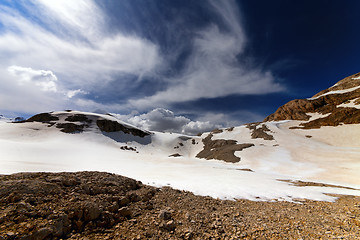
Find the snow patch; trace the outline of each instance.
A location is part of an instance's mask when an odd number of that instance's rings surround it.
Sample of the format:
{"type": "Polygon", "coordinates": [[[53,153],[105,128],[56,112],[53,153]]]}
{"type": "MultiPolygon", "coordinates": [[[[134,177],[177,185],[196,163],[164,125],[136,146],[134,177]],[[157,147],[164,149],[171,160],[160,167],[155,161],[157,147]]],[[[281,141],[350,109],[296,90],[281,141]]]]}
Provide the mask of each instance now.
{"type": "Polygon", "coordinates": [[[337,90],[328,92],[316,97],[312,98],[307,98],[308,100],[312,100],[317,99],[324,96],[332,94],[341,94],[354,91],[360,88],[360,86],[357,86],[355,87],[342,90],[337,90]]]}
{"type": "Polygon", "coordinates": [[[355,99],[349,101],[351,102],[341,104],[336,107],[342,107],[355,108],[360,109],[360,104],[356,104],[355,101],[359,100],[359,98],[355,99]]]}
{"type": "Polygon", "coordinates": [[[307,113],[305,114],[310,116],[310,119],[307,121],[305,122],[309,122],[320,118],[324,118],[330,115],[331,115],[331,113],[323,114],[319,113],[315,112],[317,113],[307,113]]]}

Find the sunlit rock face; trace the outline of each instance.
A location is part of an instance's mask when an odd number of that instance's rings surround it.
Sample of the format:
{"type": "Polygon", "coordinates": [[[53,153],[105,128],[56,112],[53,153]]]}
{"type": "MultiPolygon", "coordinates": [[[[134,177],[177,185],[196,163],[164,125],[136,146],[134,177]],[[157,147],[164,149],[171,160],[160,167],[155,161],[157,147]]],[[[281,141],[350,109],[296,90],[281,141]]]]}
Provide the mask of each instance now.
{"type": "Polygon", "coordinates": [[[315,128],[319,128],[322,126],[337,126],[340,124],[355,124],[360,123],[360,73],[358,73],[341,80],[333,86],[316,94],[312,98],[306,99],[301,99],[293,100],[278,108],[276,112],[268,116],[264,121],[295,120],[309,120],[311,116],[309,113],[316,113],[324,115],[327,114],[326,116],[301,124],[301,128],[310,129],[315,128]]]}

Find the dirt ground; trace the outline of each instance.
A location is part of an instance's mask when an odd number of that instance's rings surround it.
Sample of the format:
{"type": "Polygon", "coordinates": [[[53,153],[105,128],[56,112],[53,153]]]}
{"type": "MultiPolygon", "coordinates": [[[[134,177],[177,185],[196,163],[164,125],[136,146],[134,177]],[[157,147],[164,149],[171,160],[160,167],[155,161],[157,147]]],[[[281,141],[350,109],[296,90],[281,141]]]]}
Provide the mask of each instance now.
{"type": "Polygon", "coordinates": [[[114,174],[94,172],[78,172],[76,173],[24,173],[0,176],[0,239],[187,239],[360,239],[360,197],[348,196],[340,196],[336,202],[301,201],[301,203],[285,202],[258,202],[246,200],[228,201],[199,196],[187,192],[175,190],[168,187],[156,188],[144,185],[137,181],[114,174]]]}

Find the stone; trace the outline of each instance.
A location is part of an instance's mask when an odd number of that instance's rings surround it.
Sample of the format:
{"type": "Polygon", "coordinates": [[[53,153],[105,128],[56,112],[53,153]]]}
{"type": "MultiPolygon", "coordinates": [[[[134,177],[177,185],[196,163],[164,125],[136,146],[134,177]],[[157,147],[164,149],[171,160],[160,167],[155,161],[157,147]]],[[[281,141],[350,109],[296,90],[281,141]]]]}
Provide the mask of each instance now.
{"type": "Polygon", "coordinates": [[[84,207],[84,216],[83,216],[85,221],[91,221],[96,219],[101,215],[102,209],[96,204],[91,202],[87,202],[84,207]]]}
{"type": "Polygon", "coordinates": [[[54,229],[49,227],[46,227],[42,228],[35,232],[32,236],[32,238],[38,240],[42,240],[48,238],[48,236],[52,234],[54,230],[52,230],[54,229]]]}
{"type": "Polygon", "coordinates": [[[159,218],[163,220],[167,220],[171,219],[171,212],[170,212],[166,210],[161,210],[158,216],[159,218]]]}
{"type": "Polygon", "coordinates": [[[118,216],[125,217],[130,217],[132,213],[130,209],[127,207],[124,207],[120,208],[118,214],[120,215],[118,216]]]}

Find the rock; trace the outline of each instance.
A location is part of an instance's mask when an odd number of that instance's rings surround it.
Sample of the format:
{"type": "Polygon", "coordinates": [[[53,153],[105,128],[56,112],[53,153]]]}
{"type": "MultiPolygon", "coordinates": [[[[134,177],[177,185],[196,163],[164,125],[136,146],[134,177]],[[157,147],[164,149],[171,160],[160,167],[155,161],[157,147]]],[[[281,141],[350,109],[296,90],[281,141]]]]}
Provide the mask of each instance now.
{"type": "Polygon", "coordinates": [[[55,219],[55,223],[53,224],[54,230],[53,234],[55,237],[59,237],[65,235],[70,232],[71,228],[70,227],[70,222],[68,216],[65,214],[61,214],[55,219]]]}
{"type": "Polygon", "coordinates": [[[161,210],[158,216],[159,218],[163,220],[167,220],[171,219],[171,212],[170,212],[166,210],[161,210]]]}
{"type": "Polygon", "coordinates": [[[89,119],[88,118],[86,115],[82,114],[73,114],[75,115],[71,115],[66,118],[65,117],[65,121],[74,122],[82,122],[91,123],[92,121],[93,120],[89,119]]]}
{"type": "Polygon", "coordinates": [[[171,221],[167,221],[166,223],[162,223],[158,226],[162,229],[169,231],[174,231],[176,229],[176,225],[174,221],[173,220],[169,220],[171,221]]]}
{"type": "Polygon", "coordinates": [[[54,228],[47,227],[43,227],[45,228],[41,228],[34,233],[31,237],[33,239],[40,240],[48,238],[48,236],[52,234],[54,230],[52,229],[54,228]]]}
{"type": "Polygon", "coordinates": [[[222,133],[224,131],[221,129],[217,129],[219,128],[212,130],[211,133],[216,134],[222,133]]]}
{"type": "Polygon", "coordinates": [[[294,127],[292,128],[297,128],[310,129],[319,128],[322,126],[337,126],[341,124],[341,123],[348,124],[356,124],[360,123],[360,110],[355,108],[336,108],[330,115],[323,118],[319,118],[309,122],[299,124],[303,127],[294,127]]]}
{"type": "Polygon", "coordinates": [[[108,210],[111,212],[116,212],[119,208],[119,204],[117,202],[113,202],[111,206],[108,207],[108,210]]]}
{"type": "Polygon", "coordinates": [[[122,150],[135,151],[136,151],[136,146],[135,148],[126,146],[121,146],[120,149],[122,150]]]}
{"type": "Polygon", "coordinates": [[[155,194],[155,191],[154,190],[150,190],[145,192],[144,192],[141,197],[141,199],[143,202],[147,202],[151,199],[152,199],[155,194]]]}
{"type": "Polygon", "coordinates": [[[121,197],[118,201],[119,207],[122,207],[127,205],[131,202],[130,201],[128,196],[123,196],[125,197],[121,197]]]}
{"type": "Polygon", "coordinates": [[[113,121],[105,119],[100,119],[96,121],[96,123],[100,130],[106,132],[114,132],[121,131],[125,133],[126,134],[131,134],[135,136],[144,137],[150,135],[150,133],[142,130],[125,126],[116,121],[113,121]]]}
{"type": "Polygon", "coordinates": [[[360,123],[360,109],[349,107],[339,107],[340,104],[347,103],[351,100],[359,103],[360,91],[360,87],[351,91],[341,93],[333,91],[344,90],[355,87],[360,86],[360,80],[356,78],[360,73],[358,73],[342,80],[333,86],[320,92],[309,99],[299,99],[291,101],[280,107],[272,114],[265,118],[264,121],[295,120],[309,121],[310,117],[309,113],[331,114],[325,117],[316,119],[307,123],[301,124],[304,129],[320,128],[322,126],[336,126],[342,123],[347,124],[356,124],[360,123]],[[332,91],[332,94],[325,94],[332,91]]]}
{"type": "Polygon", "coordinates": [[[195,156],[199,158],[204,158],[209,160],[212,159],[222,160],[226,162],[228,162],[235,163],[240,161],[240,158],[234,155],[235,151],[241,151],[246,148],[248,148],[253,146],[255,145],[251,143],[237,144],[237,141],[233,140],[226,140],[222,139],[212,140],[213,135],[210,133],[207,137],[202,140],[204,144],[204,149],[195,156]]]}
{"type": "Polygon", "coordinates": [[[56,126],[56,128],[62,129],[60,131],[64,132],[65,133],[79,133],[83,132],[84,128],[87,125],[82,124],[80,125],[73,123],[57,123],[56,126]]]}
{"type": "Polygon", "coordinates": [[[51,121],[55,121],[60,119],[59,118],[55,116],[53,116],[49,113],[41,113],[36,115],[35,115],[26,120],[25,122],[43,122],[47,123],[51,121]]]}
{"type": "Polygon", "coordinates": [[[247,168],[242,168],[240,169],[236,169],[238,170],[251,172],[255,172],[251,169],[247,168]]]}
{"type": "Polygon", "coordinates": [[[132,214],[131,210],[127,207],[123,207],[121,208],[120,208],[118,212],[119,216],[124,217],[130,217],[132,214]]]}
{"type": "Polygon", "coordinates": [[[265,140],[274,140],[274,137],[266,132],[271,132],[269,128],[264,124],[261,125],[261,127],[257,127],[261,124],[259,123],[251,123],[246,125],[251,131],[252,129],[251,137],[254,139],[258,138],[262,138],[265,140]]]}
{"type": "Polygon", "coordinates": [[[97,204],[90,202],[85,203],[85,204],[83,212],[84,212],[84,216],[83,216],[85,221],[91,221],[97,219],[100,215],[102,211],[102,210],[97,204]]]}
{"type": "Polygon", "coordinates": [[[108,228],[112,227],[115,223],[116,221],[114,216],[115,215],[107,211],[105,211],[104,213],[103,211],[101,218],[101,222],[97,223],[97,226],[108,228]]]}
{"type": "Polygon", "coordinates": [[[169,157],[178,157],[183,156],[177,153],[176,153],[174,154],[169,155],[169,157]]]}
{"type": "Polygon", "coordinates": [[[298,100],[293,100],[278,108],[275,113],[274,113],[270,115],[264,119],[264,122],[269,121],[290,120],[307,120],[311,117],[305,113],[309,112],[313,112],[315,111],[315,107],[309,100],[303,99],[296,99],[298,100]]]}

